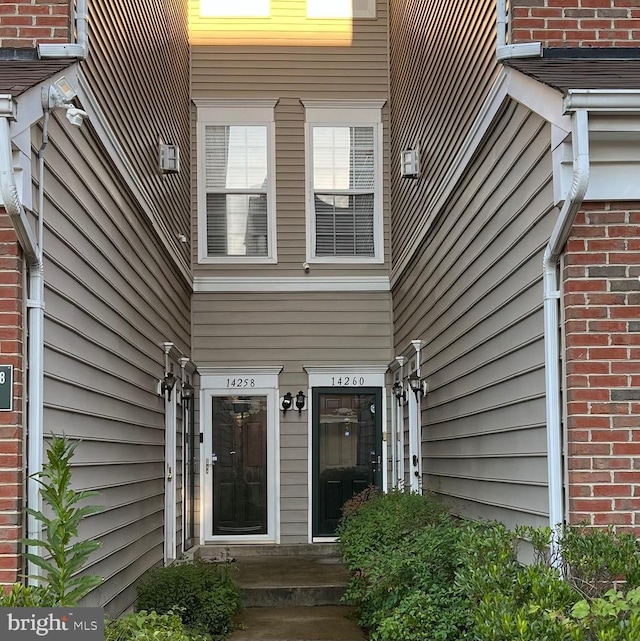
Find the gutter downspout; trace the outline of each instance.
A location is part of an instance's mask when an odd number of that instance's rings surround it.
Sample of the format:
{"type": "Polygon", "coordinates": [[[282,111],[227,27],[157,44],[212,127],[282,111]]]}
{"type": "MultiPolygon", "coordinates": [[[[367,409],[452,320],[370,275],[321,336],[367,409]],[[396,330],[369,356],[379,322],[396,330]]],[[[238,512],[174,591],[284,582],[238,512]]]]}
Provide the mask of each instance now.
{"type": "Polygon", "coordinates": [[[563,463],[560,394],[560,374],[559,319],[560,293],[558,269],[558,263],[576,217],[587,191],[590,170],[588,120],[588,112],[584,109],[577,109],[572,116],[573,132],[573,176],[571,188],[563,204],[544,253],[543,265],[544,314],[545,360],[545,373],[547,428],[548,489],[549,497],[549,524],[552,530],[551,551],[557,565],[561,562],[559,551],[558,528],[564,523],[563,494],[563,463]]]}
{"type": "Polygon", "coordinates": [[[51,58],[60,59],[68,58],[77,59],[86,59],[88,54],[87,4],[87,0],[76,0],[74,15],[76,37],[76,41],[62,44],[53,43],[39,44],[38,49],[39,57],[43,59],[51,58]]]}
{"type": "MultiPolygon", "coordinates": [[[[11,153],[11,138],[7,113],[0,112],[0,194],[5,207],[12,221],[19,242],[25,254],[29,276],[29,289],[27,302],[28,320],[28,386],[27,390],[28,404],[27,432],[28,446],[28,468],[27,495],[28,507],[34,510],[41,510],[39,483],[31,475],[41,472],[43,457],[42,451],[43,431],[43,336],[44,314],[44,277],[42,255],[42,245],[38,244],[28,221],[19,197],[14,175],[11,153]]],[[[27,520],[28,538],[41,538],[42,529],[39,521],[29,515],[27,520]]],[[[29,575],[36,576],[41,573],[37,565],[29,563],[29,575]]],[[[39,193],[39,223],[42,227],[42,197],[39,193]]],[[[40,189],[42,185],[42,173],[39,177],[40,189]]]]}
{"type": "Polygon", "coordinates": [[[496,56],[498,61],[510,58],[542,57],[542,46],[540,42],[527,42],[515,44],[509,44],[509,12],[507,8],[507,0],[497,0],[497,31],[496,56]]]}

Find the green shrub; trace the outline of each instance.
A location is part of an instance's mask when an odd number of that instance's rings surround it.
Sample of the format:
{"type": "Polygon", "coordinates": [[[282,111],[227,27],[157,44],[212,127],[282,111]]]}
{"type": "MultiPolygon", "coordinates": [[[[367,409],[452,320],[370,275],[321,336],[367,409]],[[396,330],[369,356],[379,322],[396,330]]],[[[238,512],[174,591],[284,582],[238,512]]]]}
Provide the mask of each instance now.
{"type": "Polygon", "coordinates": [[[19,583],[15,583],[11,587],[10,591],[6,593],[0,590],[0,607],[54,607],[56,600],[50,589],[45,586],[25,586],[19,583]]]}
{"type": "Polygon", "coordinates": [[[640,637],[640,557],[637,538],[629,534],[570,526],[557,534],[562,558],[553,558],[550,529],[523,527],[512,532],[499,523],[465,523],[446,515],[437,503],[420,495],[395,492],[384,495],[355,497],[339,528],[341,550],[353,574],[344,599],[357,606],[360,624],[368,629],[372,641],[599,641],[637,641],[640,637]],[[534,562],[523,566],[518,560],[518,548],[525,539],[534,548],[534,562]]]}
{"type": "Polygon", "coordinates": [[[241,609],[241,592],[229,574],[228,567],[224,565],[197,562],[172,565],[150,571],[140,583],[138,587],[137,610],[154,611],[161,614],[178,611],[185,626],[193,632],[210,634],[213,639],[222,639],[232,630],[232,617],[241,609]]]}
{"type": "Polygon", "coordinates": [[[163,614],[153,612],[140,611],[105,623],[105,641],[207,641],[210,637],[191,633],[185,628],[180,617],[174,612],[163,614]]]}

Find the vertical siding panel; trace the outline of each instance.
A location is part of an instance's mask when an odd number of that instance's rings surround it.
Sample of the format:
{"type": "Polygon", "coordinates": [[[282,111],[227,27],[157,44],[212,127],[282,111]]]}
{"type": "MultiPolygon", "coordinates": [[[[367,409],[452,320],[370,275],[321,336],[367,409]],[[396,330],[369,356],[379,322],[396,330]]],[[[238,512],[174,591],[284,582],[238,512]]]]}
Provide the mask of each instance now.
{"type": "Polygon", "coordinates": [[[50,142],[45,155],[45,382],[44,415],[45,432],[63,433],[82,441],[74,458],[73,482],[78,489],[93,489],[101,494],[93,500],[106,509],[86,520],[80,534],[101,543],[100,549],[92,555],[86,571],[104,577],[104,583],[84,600],[86,605],[104,605],[109,613],[118,614],[130,607],[135,597],[135,580],[163,558],[165,452],[164,404],[156,385],[164,370],[163,341],[171,340],[184,354],[190,354],[190,291],[147,221],[116,175],[90,132],[73,129],[57,116],[50,121],[50,142]]]}
{"type": "Polygon", "coordinates": [[[410,263],[403,280],[393,288],[396,353],[405,348],[411,339],[421,338],[427,342],[423,352],[422,374],[428,379],[429,392],[422,404],[422,446],[424,483],[461,514],[473,518],[498,518],[510,525],[518,523],[544,524],[547,513],[547,487],[544,388],[544,358],[541,275],[542,253],[554,220],[549,125],[513,102],[503,109],[479,152],[449,200],[446,210],[435,220],[427,238],[410,263]]]}
{"type": "Polygon", "coordinates": [[[189,202],[189,58],[187,14],[184,0],[92,0],[88,3],[90,54],[81,66],[111,127],[115,132],[142,185],[169,231],[169,241],[188,263],[189,247],[177,241],[179,233],[188,235],[190,207],[189,202]],[[179,146],[182,166],[179,174],[163,175],[158,168],[159,140],[179,146]]]}
{"type": "Polygon", "coordinates": [[[391,143],[392,191],[394,201],[392,211],[392,254],[395,262],[408,245],[411,235],[424,217],[442,185],[442,181],[467,135],[498,72],[498,66],[495,60],[495,2],[491,0],[477,0],[473,2],[454,0],[426,3],[422,0],[390,0],[389,23],[391,119],[394,124],[391,143]],[[423,179],[414,181],[401,178],[398,170],[400,151],[416,147],[420,150],[423,179]]]}

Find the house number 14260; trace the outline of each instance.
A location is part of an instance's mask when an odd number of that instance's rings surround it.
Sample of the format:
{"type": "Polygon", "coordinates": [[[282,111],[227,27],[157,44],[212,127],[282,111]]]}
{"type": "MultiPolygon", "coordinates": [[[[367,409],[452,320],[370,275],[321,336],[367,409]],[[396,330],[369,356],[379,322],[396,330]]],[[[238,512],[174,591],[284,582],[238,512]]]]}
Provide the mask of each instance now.
{"type": "Polygon", "coordinates": [[[365,386],[365,377],[361,376],[341,376],[339,377],[332,377],[332,386],[365,386]]]}

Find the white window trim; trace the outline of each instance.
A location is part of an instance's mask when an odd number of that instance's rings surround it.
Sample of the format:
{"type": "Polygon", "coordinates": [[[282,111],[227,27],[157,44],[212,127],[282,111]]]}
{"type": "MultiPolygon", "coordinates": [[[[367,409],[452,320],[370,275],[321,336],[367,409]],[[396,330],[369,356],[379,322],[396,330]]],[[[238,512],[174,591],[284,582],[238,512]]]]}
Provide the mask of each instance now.
{"type": "Polygon", "coordinates": [[[383,181],[383,138],[382,109],[386,100],[302,100],[305,110],[305,158],[306,170],[305,191],[306,227],[306,262],[311,263],[348,264],[380,264],[384,262],[383,181]],[[315,211],[314,207],[312,131],[314,126],[352,126],[374,125],[375,172],[374,183],[374,256],[315,256],[315,211]]]}
{"type": "Polygon", "coordinates": [[[199,264],[277,264],[276,207],[276,186],[275,121],[274,110],[278,100],[196,99],[197,115],[197,156],[198,160],[197,181],[197,212],[198,216],[197,239],[199,264]],[[267,129],[268,162],[267,175],[267,216],[269,252],[267,256],[220,256],[212,257],[207,255],[206,202],[206,164],[200,160],[204,158],[205,127],[209,125],[265,125],[267,129]]]}

